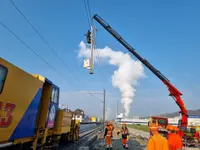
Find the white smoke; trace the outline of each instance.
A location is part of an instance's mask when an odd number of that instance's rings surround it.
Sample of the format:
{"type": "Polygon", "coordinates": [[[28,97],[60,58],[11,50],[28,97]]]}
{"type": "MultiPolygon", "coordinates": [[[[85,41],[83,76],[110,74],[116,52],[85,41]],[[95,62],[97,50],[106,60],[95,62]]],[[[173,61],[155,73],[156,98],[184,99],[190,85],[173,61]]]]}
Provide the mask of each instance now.
{"type": "MultiPolygon", "coordinates": [[[[113,65],[118,67],[118,69],[114,71],[114,73],[111,78],[112,78],[112,85],[120,90],[121,94],[121,103],[123,104],[125,111],[125,115],[128,116],[130,111],[130,106],[133,101],[134,96],[135,98],[135,93],[136,91],[135,86],[139,78],[144,77],[144,69],[141,63],[141,62],[133,60],[128,53],[124,53],[120,51],[114,51],[110,48],[106,46],[105,48],[101,49],[96,49],[95,58],[99,57],[99,59],[104,59],[108,60],[109,64],[113,65]]],[[[90,49],[87,48],[84,42],[81,41],[79,45],[80,49],[78,56],[79,57],[89,58],[90,56],[90,49]]]]}

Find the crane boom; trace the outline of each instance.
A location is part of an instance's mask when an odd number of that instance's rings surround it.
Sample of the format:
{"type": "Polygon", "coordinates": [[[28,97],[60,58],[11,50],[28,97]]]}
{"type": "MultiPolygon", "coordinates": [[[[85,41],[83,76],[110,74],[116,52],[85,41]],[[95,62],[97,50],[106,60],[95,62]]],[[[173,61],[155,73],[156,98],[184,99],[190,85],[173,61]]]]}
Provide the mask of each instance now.
{"type": "Polygon", "coordinates": [[[132,46],[127,43],[114,29],[99,16],[97,14],[92,17],[102,26],[115,38],[127,49],[128,49],[130,53],[131,53],[138,59],[150,70],[167,86],[170,93],[170,97],[171,95],[179,107],[181,111],[180,112],[182,115],[181,122],[179,122],[180,128],[183,132],[187,126],[188,122],[188,117],[187,110],[184,105],[183,101],[181,98],[182,93],[170,83],[170,81],[158,70],[153,66],[146,60],[139,55],[132,46]]]}

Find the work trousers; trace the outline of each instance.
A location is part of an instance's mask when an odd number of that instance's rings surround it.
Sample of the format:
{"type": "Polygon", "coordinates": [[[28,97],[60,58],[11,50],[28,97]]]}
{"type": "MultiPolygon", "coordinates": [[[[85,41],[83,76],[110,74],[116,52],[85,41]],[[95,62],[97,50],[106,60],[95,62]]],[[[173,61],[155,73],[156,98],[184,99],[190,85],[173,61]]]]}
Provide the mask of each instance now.
{"type": "Polygon", "coordinates": [[[122,145],[126,147],[127,149],[128,147],[128,138],[122,138],[122,145]]]}
{"type": "Polygon", "coordinates": [[[127,144],[128,140],[127,142],[127,138],[123,139],[122,138],[122,143],[123,145],[127,144]]]}
{"type": "Polygon", "coordinates": [[[107,146],[110,145],[108,146],[112,145],[112,143],[111,136],[106,136],[105,140],[106,142],[106,146],[107,146]]]}

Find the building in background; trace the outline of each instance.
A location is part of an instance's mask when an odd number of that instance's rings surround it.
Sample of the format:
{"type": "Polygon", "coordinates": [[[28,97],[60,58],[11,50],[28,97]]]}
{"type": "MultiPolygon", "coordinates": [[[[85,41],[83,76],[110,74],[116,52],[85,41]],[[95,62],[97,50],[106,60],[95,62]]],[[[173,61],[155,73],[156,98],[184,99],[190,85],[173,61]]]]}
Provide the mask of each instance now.
{"type": "MultiPolygon", "coordinates": [[[[144,117],[135,116],[129,117],[124,117],[124,114],[122,113],[118,113],[117,115],[116,113],[116,117],[115,121],[118,123],[120,123],[124,122],[128,124],[133,124],[148,125],[149,120],[150,121],[148,117],[144,118],[144,117]]],[[[188,126],[200,126],[200,115],[196,115],[195,113],[195,115],[191,113],[188,113],[188,126]]],[[[168,117],[168,123],[173,125],[178,126],[178,122],[181,117],[182,116],[177,116],[173,117],[168,117]]]]}
{"type": "Polygon", "coordinates": [[[93,116],[94,117],[90,117],[90,121],[93,122],[97,122],[97,118],[93,116]]]}
{"type": "Polygon", "coordinates": [[[100,122],[100,118],[96,118],[98,119],[95,121],[100,122]]]}
{"type": "Polygon", "coordinates": [[[81,109],[77,109],[73,112],[75,112],[75,116],[72,118],[78,120],[81,122],[83,122],[83,118],[85,117],[84,111],[81,109]]]}
{"type": "Polygon", "coordinates": [[[116,113],[116,117],[115,121],[117,122],[121,122],[121,121],[124,117],[123,113],[116,113]]]}
{"type": "Polygon", "coordinates": [[[93,116],[89,117],[91,116],[86,115],[84,116],[86,117],[82,118],[82,122],[86,123],[93,122],[100,122],[100,118],[93,116]]]}
{"type": "Polygon", "coordinates": [[[122,113],[117,113],[116,116],[117,119],[121,119],[124,118],[124,114],[122,113]]]}

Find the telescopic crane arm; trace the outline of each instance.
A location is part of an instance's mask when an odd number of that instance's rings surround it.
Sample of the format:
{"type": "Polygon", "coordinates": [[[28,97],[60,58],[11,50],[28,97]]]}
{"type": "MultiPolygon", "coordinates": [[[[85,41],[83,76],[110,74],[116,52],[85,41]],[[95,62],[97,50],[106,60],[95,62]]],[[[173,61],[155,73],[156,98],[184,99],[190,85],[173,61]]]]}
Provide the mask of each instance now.
{"type": "Polygon", "coordinates": [[[172,85],[168,79],[158,70],[154,67],[146,60],[139,55],[132,46],[127,43],[114,29],[99,16],[97,14],[92,17],[102,26],[115,38],[127,49],[128,49],[130,53],[131,53],[136,57],[150,70],[167,86],[170,93],[170,97],[171,95],[175,101],[180,108],[181,112],[180,113],[182,114],[182,118],[180,124],[180,128],[182,131],[187,127],[188,121],[188,117],[187,110],[184,105],[183,101],[181,98],[182,93],[172,85]]]}

